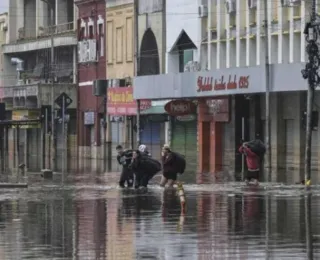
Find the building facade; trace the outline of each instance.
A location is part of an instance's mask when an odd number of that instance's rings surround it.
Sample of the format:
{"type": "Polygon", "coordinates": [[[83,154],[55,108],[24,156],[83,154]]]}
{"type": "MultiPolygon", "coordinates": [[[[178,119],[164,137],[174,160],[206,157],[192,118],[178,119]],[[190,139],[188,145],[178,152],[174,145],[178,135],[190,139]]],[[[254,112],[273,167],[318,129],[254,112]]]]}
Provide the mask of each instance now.
{"type": "MultiPolygon", "coordinates": [[[[107,20],[106,27],[106,34],[107,38],[106,42],[107,58],[107,74],[108,82],[110,82],[109,87],[131,87],[134,74],[134,9],[133,0],[128,0],[124,1],[108,1],[106,13],[107,20]]],[[[107,109],[109,122],[108,123],[107,134],[108,140],[112,145],[113,158],[116,156],[115,146],[120,144],[126,147],[131,147],[133,141],[135,141],[135,135],[132,135],[132,128],[133,116],[128,114],[111,113],[111,111],[107,109]]],[[[112,102],[110,97],[108,102],[112,102]]]]}
{"type": "Polygon", "coordinates": [[[73,2],[60,0],[40,1],[22,1],[14,0],[9,2],[8,27],[8,37],[6,44],[2,45],[2,63],[4,76],[2,78],[2,99],[6,106],[7,114],[7,120],[17,120],[40,119],[46,115],[46,124],[29,125],[19,128],[8,130],[8,158],[9,166],[14,168],[23,163],[31,170],[39,170],[43,168],[49,168],[61,170],[61,158],[76,156],[75,127],[77,98],[76,91],[76,50],[77,42],[75,30],[76,30],[77,10],[74,6],[73,2]],[[61,93],[66,93],[72,101],[66,112],[70,116],[68,127],[69,139],[62,135],[61,108],[54,102],[61,93]]]}
{"type": "MultiPolygon", "coordinates": [[[[237,1],[229,0],[227,5],[220,1],[202,1],[200,5],[194,7],[193,26],[183,25],[184,15],[171,17],[171,23],[167,22],[167,39],[171,37],[171,42],[178,42],[181,35],[187,35],[193,43],[193,59],[187,56],[185,51],[178,50],[180,59],[175,58],[174,51],[167,46],[167,75],[138,77],[134,81],[134,99],[191,99],[198,103],[197,121],[198,151],[198,172],[215,172],[223,170],[233,172],[242,172],[242,157],[237,151],[241,139],[249,140],[257,137],[264,138],[265,120],[265,98],[264,35],[262,28],[264,17],[263,1],[237,1]],[[185,73],[175,74],[170,72],[181,72],[184,64],[185,73]],[[169,24],[181,25],[179,29],[169,24]]],[[[305,60],[305,41],[303,31],[305,22],[308,18],[308,2],[300,1],[294,6],[281,1],[270,1],[268,5],[269,54],[271,62],[271,129],[272,165],[274,171],[281,169],[294,170],[293,174],[282,175],[274,173],[273,180],[284,180],[299,179],[303,163],[305,142],[304,115],[306,108],[306,95],[307,83],[300,74],[305,60]]],[[[315,126],[313,133],[312,162],[314,169],[319,169],[318,132],[315,126]]],[[[175,9],[170,9],[167,2],[167,16],[176,13],[175,9]]],[[[314,113],[318,113],[317,105],[314,106],[314,113]]],[[[180,47],[191,43],[179,43],[180,47]]],[[[315,104],[320,97],[317,92],[315,104]]]]}
{"type": "MultiPolygon", "coordinates": [[[[8,39],[8,13],[4,13],[0,14],[0,53],[2,50],[2,45],[7,43],[8,39]]],[[[5,75],[4,76],[3,65],[3,59],[1,54],[0,59],[0,86],[3,86],[3,79],[2,79],[5,75]]]]}
{"type": "Polygon", "coordinates": [[[104,98],[93,96],[93,81],[100,79],[106,79],[106,52],[105,29],[106,2],[102,0],[89,1],[83,0],[79,0],[74,2],[78,7],[79,11],[78,28],[78,82],[79,86],[78,91],[78,134],[79,158],[87,158],[102,159],[101,145],[103,138],[103,123],[102,125],[104,106],[104,98]]]}

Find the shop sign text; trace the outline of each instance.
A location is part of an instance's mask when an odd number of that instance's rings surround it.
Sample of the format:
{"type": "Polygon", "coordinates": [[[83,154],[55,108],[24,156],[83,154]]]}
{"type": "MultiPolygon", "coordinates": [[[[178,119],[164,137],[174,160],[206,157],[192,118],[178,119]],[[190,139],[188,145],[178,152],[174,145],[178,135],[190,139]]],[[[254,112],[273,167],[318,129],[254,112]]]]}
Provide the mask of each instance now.
{"type": "Polygon", "coordinates": [[[174,116],[178,116],[191,114],[195,114],[197,110],[197,108],[195,104],[191,101],[183,100],[173,100],[175,101],[171,101],[165,105],[165,109],[168,114],[174,116]]]}
{"type": "Polygon", "coordinates": [[[205,77],[199,76],[197,80],[197,92],[219,91],[224,90],[246,89],[249,87],[249,76],[244,76],[230,75],[227,77],[221,76],[221,78],[207,77],[205,77]]]}

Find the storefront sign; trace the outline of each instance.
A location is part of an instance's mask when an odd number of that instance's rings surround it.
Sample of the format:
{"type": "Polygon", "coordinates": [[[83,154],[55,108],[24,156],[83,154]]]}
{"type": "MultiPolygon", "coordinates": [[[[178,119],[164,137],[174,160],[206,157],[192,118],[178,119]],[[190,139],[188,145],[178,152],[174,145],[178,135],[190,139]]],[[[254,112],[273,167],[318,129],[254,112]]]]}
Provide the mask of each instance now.
{"type": "Polygon", "coordinates": [[[186,122],[193,121],[197,118],[196,117],[195,115],[184,115],[182,116],[177,116],[177,120],[182,122],[186,122]]]}
{"type": "Polygon", "coordinates": [[[249,76],[244,76],[230,75],[227,77],[221,76],[221,78],[207,77],[205,77],[199,76],[197,82],[197,92],[219,91],[224,90],[245,89],[249,87],[249,76]]]}
{"type": "MultiPolygon", "coordinates": [[[[12,113],[12,120],[17,120],[15,121],[22,120],[34,120],[39,119],[41,115],[39,110],[13,110],[12,113]]],[[[20,128],[40,128],[40,122],[39,124],[35,124],[25,125],[20,126],[20,128]]]]}
{"type": "Polygon", "coordinates": [[[197,108],[195,104],[191,101],[183,100],[175,100],[171,101],[165,105],[165,109],[168,114],[172,116],[180,116],[185,115],[194,114],[197,112],[197,108]]]}
{"type": "MultiPolygon", "coordinates": [[[[117,87],[115,88],[108,88],[107,93],[107,113],[110,115],[136,115],[137,113],[137,103],[133,98],[133,88],[131,87],[117,87]]],[[[142,111],[151,107],[151,100],[141,100],[140,103],[140,110],[142,111]]]]}

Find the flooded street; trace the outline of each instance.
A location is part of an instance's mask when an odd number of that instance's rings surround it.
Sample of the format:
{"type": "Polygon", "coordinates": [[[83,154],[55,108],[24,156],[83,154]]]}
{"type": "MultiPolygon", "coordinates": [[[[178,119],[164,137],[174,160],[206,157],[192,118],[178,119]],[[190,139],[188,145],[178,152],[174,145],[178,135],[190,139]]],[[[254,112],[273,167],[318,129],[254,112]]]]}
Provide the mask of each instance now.
{"type": "Polygon", "coordinates": [[[68,177],[62,188],[59,176],[55,176],[54,181],[36,181],[26,190],[1,190],[0,195],[0,259],[106,259],[110,260],[143,259],[197,259],[201,260],[210,259],[319,259],[320,218],[320,188],[315,187],[311,198],[307,196],[303,188],[298,186],[284,186],[276,184],[263,184],[261,188],[245,187],[240,183],[233,182],[222,184],[185,184],[187,207],[185,215],[181,212],[178,198],[175,192],[161,189],[153,183],[147,193],[138,192],[131,190],[121,190],[117,188],[118,173],[94,175],[94,178],[84,174],[75,178],[68,177]]]}

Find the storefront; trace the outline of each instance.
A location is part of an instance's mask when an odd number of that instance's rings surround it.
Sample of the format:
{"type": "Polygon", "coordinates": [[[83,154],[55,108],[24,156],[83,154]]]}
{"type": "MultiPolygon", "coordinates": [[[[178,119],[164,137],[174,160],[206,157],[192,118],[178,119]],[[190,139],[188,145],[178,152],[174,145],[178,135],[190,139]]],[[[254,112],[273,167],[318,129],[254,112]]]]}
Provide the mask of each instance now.
{"type": "MultiPolygon", "coordinates": [[[[19,164],[23,162],[26,163],[28,170],[41,170],[41,157],[38,155],[42,154],[41,147],[41,123],[38,124],[25,125],[19,126],[19,130],[15,127],[12,129],[13,133],[13,146],[12,148],[14,161],[16,161],[15,165],[19,164]]],[[[12,120],[32,120],[40,118],[40,110],[34,109],[36,110],[12,110],[12,120]]]]}
{"type": "MultiPolygon", "coordinates": [[[[133,87],[114,87],[112,88],[108,88],[107,93],[107,113],[109,117],[110,121],[110,126],[108,132],[109,139],[112,143],[112,147],[113,157],[116,157],[116,153],[115,149],[117,145],[121,145],[127,148],[136,148],[136,124],[137,104],[133,97],[133,87]]],[[[141,111],[145,111],[147,109],[151,107],[151,101],[141,101],[141,111]]],[[[147,135],[146,138],[150,138],[147,135]]],[[[147,131],[149,130],[147,127],[147,131]]]]}
{"type": "MultiPolygon", "coordinates": [[[[197,125],[191,122],[182,122],[176,119],[171,122],[171,143],[175,150],[189,150],[181,136],[186,140],[191,140],[190,136],[197,136],[196,146],[192,138],[194,146],[191,153],[198,154],[197,161],[199,172],[216,172],[222,170],[237,172],[241,171],[242,167],[241,155],[237,152],[241,139],[248,140],[258,137],[264,140],[265,116],[265,66],[223,69],[212,71],[206,71],[136,77],[134,81],[134,99],[143,99],[160,100],[164,99],[191,100],[197,102],[197,125]]],[[[271,144],[273,153],[272,164],[274,168],[297,168],[303,163],[304,131],[301,125],[301,114],[305,109],[306,98],[304,92],[307,88],[307,83],[301,76],[302,64],[271,65],[271,72],[272,76],[271,87],[270,113],[271,117],[271,144]]],[[[319,147],[313,147],[313,152],[319,157],[319,147]]],[[[315,144],[320,135],[315,133],[315,144]]],[[[315,98],[320,100],[320,94],[315,98]]]]}

